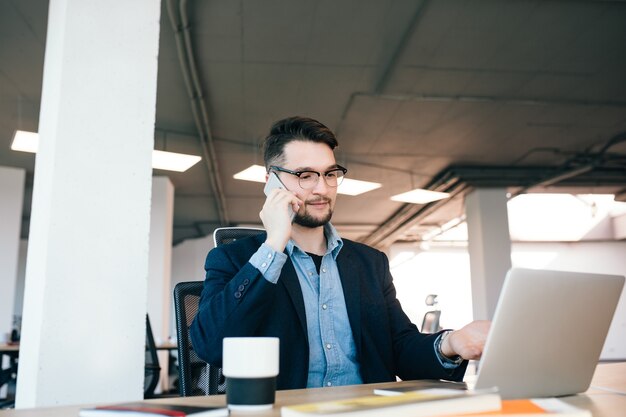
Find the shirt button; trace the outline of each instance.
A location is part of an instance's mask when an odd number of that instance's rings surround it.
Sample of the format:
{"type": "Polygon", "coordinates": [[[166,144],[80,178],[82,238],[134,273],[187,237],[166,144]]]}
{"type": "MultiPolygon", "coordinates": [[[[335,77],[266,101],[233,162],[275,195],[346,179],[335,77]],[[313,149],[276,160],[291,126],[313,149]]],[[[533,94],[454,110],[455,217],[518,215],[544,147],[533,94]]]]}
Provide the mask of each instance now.
{"type": "Polygon", "coordinates": [[[330,386],[328,387],[332,386],[332,382],[327,382],[327,386],[330,386]]]}
{"type": "Polygon", "coordinates": [[[323,310],[326,310],[327,308],[327,304],[323,304],[322,307],[323,310]]]}
{"type": "Polygon", "coordinates": [[[268,254],[267,257],[269,259],[273,258],[272,257],[272,254],[268,254]]]}
{"type": "Polygon", "coordinates": [[[250,283],[249,279],[245,279],[243,282],[243,285],[248,285],[250,283]]]}
{"type": "Polygon", "coordinates": [[[260,265],[263,267],[266,267],[267,265],[268,264],[264,262],[260,265]]]}
{"type": "Polygon", "coordinates": [[[237,299],[238,299],[242,297],[242,293],[238,291],[234,293],[234,297],[237,299]]]}
{"type": "Polygon", "coordinates": [[[332,345],[330,344],[326,344],[326,348],[329,349],[331,349],[332,345]]]}
{"type": "Polygon", "coordinates": [[[238,291],[241,292],[245,290],[245,286],[243,285],[239,285],[238,287],[238,291]]]}
{"type": "Polygon", "coordinates": [[[324,267],[322,270],[323,273],[326,273],[326,269],[324,267]]]}

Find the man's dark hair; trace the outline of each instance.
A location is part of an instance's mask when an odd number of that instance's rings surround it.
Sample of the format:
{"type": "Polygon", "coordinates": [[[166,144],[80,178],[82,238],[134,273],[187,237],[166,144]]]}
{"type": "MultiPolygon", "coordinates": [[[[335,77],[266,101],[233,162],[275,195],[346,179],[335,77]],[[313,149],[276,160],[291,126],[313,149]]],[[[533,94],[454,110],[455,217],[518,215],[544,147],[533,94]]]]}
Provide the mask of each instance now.
{"type": "Polygon", "coordinates": [[[304,117],[294,116],[277,121],[272,126],[268,135],[265,139],[263,145],[263,153],[265,166],[268,170],[270,165],[281,165],[284,161],[284,147],[289,143],[296,140],[327,144],[332,151],[339,145],[333,132],[323,124],[316,120],[304,117]]]}

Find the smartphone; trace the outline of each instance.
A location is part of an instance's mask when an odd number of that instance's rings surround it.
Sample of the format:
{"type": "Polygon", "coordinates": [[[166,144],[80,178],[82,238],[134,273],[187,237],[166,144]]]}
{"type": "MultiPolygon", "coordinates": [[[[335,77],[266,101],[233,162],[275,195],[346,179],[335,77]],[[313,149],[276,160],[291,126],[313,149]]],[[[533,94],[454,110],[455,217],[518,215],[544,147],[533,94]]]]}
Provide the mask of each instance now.
{"type": "MultiPolygon", "coordinates": [[[[264,192],[266,196],[273,190],[277,188],[287,190],[287,189],[279,178],[275,172],[271,172],[264,188],[264,192]]],[[[288,213],[292,222],[295,216],[295,212],[294,212],[291,204],[288,205],[288,213]]]]}

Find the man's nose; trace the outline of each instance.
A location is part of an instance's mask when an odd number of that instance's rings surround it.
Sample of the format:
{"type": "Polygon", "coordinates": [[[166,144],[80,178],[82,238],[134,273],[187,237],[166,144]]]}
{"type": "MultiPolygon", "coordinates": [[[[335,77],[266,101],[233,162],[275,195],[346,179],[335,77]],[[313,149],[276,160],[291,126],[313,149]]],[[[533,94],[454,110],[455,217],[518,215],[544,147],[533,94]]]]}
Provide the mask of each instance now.
{"type": "Polygon", "coordinates": [[[320,176],[317,183],[313,189],[313,193],[316,194],[326,194],[329,188],[323,176],[320,176]]]}

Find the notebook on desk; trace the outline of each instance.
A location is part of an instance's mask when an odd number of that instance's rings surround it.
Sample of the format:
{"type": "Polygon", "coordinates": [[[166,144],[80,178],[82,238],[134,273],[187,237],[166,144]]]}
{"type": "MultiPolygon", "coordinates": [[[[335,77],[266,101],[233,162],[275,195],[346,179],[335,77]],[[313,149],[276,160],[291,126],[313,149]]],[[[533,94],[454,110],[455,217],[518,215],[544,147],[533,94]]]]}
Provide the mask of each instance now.
{"type": "Polygon", "coordinates": [[[575,394],[588,389],[624,284],[624,276],[513,268],[508,273],[503,286],[483,353],[475,383],[474,389],[481,389],[497,386],[503,399],[559,396],[575,394]]]}

